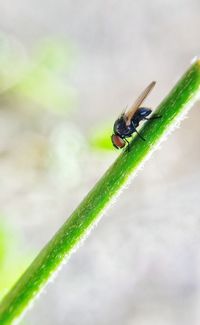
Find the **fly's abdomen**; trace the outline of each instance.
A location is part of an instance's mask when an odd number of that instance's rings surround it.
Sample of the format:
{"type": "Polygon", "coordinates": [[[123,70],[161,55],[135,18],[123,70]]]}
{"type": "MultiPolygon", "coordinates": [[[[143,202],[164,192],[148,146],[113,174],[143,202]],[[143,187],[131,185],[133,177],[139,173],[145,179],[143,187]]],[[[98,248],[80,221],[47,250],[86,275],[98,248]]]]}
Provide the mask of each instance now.
{"type": "Polygon", "coordinates": [[[148,108],[142,107],[140,107],[137,112],[138,116],[140,116],[142,118],[146,117],[151,114],[152,110],[148,108]]]}

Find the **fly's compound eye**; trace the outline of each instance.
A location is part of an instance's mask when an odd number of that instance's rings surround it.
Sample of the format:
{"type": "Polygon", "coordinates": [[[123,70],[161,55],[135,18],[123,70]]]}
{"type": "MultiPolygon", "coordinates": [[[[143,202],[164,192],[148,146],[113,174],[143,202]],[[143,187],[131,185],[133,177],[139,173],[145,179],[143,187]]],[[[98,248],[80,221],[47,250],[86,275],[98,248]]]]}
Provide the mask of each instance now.
{"type": "Polygon", "coordinates": [[[118,148],[116,149],[122,148],[124,147],[126,143],[125,142],[121,137],[115,134],[114,133],[111,137],[112,142],[114,147],[118,148]]]}

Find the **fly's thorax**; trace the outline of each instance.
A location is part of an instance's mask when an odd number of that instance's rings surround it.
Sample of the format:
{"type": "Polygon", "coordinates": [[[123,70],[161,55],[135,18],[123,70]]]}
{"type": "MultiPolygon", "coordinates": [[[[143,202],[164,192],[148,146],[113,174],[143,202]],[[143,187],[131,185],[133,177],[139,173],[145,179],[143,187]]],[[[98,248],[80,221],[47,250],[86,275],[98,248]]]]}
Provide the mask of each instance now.
{"type": "Polygon", "coordinates": [[[132,130],[132,126],[130,125],[126,125],[126,123],[125,116],[123,115],[118,119],[117,119],[114,125],[114,133],[120,135],[121,137],[125,137],[130,134],[131,130],[132,130]]]}

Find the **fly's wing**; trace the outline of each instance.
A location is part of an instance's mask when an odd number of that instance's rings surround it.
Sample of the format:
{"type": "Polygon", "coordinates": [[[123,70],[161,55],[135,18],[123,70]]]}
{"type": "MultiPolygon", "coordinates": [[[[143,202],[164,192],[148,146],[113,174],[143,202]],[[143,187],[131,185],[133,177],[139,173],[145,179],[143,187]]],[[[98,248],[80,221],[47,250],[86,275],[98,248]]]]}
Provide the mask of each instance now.
{"type": "Polygon", "coordinates": [[[135,113],[145,99],[153,88],[155,86],[156,82],[154,81],[150,83],[141,94],[133,104],[124,114],[126,122],[126,125],[130,125],[132,119],[135,113]]]}

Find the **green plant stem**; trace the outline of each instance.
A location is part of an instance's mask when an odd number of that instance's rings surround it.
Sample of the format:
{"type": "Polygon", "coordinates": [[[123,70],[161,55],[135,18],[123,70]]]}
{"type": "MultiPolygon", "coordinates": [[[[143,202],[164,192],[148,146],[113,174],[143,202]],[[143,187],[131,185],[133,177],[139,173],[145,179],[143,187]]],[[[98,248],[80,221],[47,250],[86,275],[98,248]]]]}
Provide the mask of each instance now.
{"type": "Polygon", "coordinates": [[[27,308],[29,304],[40,291],[56,271],[63,261],[84,237],[98,219],[108,205],[127,181],[129,177],[133,174],[159,143],[169,132],[174,124],[181,119],[182,115],[195,101],[200,91],[200,60],[197,60],[188,70],[178,82],[166,98],[162,101],[155,113],[161,115],[160,119],[146,122],[140,132],[147,141],[143,141],[136,135],[130,143],[130,150],[125,149],[98,182],[64,224],[42,250],[26,271],[4,298],[0,305],[0,324],[10,324],[22,314],[27,308]]]}

